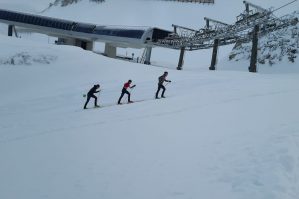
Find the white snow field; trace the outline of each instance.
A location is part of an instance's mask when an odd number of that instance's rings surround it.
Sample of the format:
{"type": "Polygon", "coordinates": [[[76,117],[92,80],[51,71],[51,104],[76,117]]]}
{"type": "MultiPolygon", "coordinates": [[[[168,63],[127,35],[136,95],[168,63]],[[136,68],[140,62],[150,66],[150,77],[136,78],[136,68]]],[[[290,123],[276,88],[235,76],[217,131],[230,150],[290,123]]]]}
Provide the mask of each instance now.
{"type": "MultiPolygon", "coordinates": [[[[211,54],[210,50],[187,53],[183,72],[175,70],[179,52],[165,49],[153,49],[153,59],[157,66],[151,66],[111,59],[76,47],[48,44],[48,37],[32,34],[21,39],[8,37],[2,24],[0,39],[0,199],[9,199],[177,199],[297,199],[299,195],[299,59],[294,64],[285,60],[273,66],[259,65],[259,73],[251,73],[247,71],[248,61],[232,62],[227,61],[231,46],[221,48],[217,71],[208,71],[211,54]],[[102,85],[98,101],[103,108],[82,110],[85,100],[82,96],[96,83],[102,85]],[[123,105],[116,105],[122,86],[130,78],[137,87],[131,91],[133,101],[144,101],[123,105]],[[157,79],[166,69],[169,73],[168,78],[173,81],[167,85],[166,99],[154,100],[154,95],[157,88],[157,79]]],[[[235,16],[230,12],[219,10],[227,4],[219,0],[219,5],[211,6],[153,1],[131,1],[119,1],[124,8],[131,7],[131,11],[127,16],[136,16],[140,24],[118,16],[114,19],[115,23],[109,18],[105,19],[107,24],[114,24],[119,20],[121,24],[142,25],[142,17],[153,25],[160,27],[162,23],[171,25],[172,20],[163,18],[161,23],[155,20],[151,21],[142,12],[141,3],[151,11],[153,17],[162,12],[159,8],[168,4],[171,15],[182,7],[184,14],[189,17],[196,12],[201,19],[206,15],[199,12],[206,9],[218,11],[215,18],[221,18],[220,13],[235,16]]],[[[115,10],[116,0],[112,0],[97,6],[84,2],[64,8],[54,8],[47,13],[61,13],[58,17],[73,18],[100,24],[92,14],[96,8],[105,7],[105,15],[115,10]],[[74,14],[71,10],[78,10],[81,5],[87,18],[74,14]]],[[[6,8],[27,6],[23,10],[40,10],[43,0],[38,3],[13,0],[1,0],[0,6],[6,8]]],[[[270,0],[259,3],[263,6],[281,6],[285,1],[270,0]]],[[[231,8],[238,14],[243,8],[242,1],[233,0],[239,5],[231,8]]],[[[284,11],[293,11],[294,5],[284,11]]],[[[192,22],[186,22],[197,26],[196,20],[192,22]]],[[[129,10],[125,9],[122,13],[126,15],[129,10]]],[[[88,107],[94,106],[92,99],[88,107]]],[[[183,18],[179,24],[184,24],[183,18]]]]}

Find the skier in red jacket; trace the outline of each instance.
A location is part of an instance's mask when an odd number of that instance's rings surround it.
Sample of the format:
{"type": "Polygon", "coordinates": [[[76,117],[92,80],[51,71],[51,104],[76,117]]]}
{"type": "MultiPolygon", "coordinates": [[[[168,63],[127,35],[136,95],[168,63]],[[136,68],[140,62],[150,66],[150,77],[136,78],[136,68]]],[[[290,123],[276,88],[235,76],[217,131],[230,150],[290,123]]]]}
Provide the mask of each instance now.
{"type": "Polygon", "coordinates": [[[137,85],[130,86],[130,85],[132,82],[132,80],[127,80],[129,81],[125,83],[122,89],[121,95],[118,101],[118,104],[121,104],[121,100],[125,93],[126,94],[128,95],[128,103],[132,103],[132,101],[130,99],[130,91],[129,93],[127,89],[129,88],[133,88],[137,85]]]}

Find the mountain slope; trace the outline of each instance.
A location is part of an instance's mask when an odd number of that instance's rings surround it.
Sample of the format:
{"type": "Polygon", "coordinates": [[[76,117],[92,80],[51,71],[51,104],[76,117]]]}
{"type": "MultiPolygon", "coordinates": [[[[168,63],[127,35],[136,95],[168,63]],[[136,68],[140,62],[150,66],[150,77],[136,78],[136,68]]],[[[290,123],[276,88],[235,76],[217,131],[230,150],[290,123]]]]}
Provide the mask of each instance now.
{"type": "MultiPolygon", "coordinates": [[[[298,81],[298,62],[291,64],[283,62],[254,74],[246,72],[249,61],[229,62],[225,59],[219,62],[217,71],[208,71],[206,64],[210,59],[210,51],[186,53],[185,71],[175,71],[177,51],[170,55],[167,50],[163,50],[166,54],[156,56],[172,61],[173,65],[160,63],[159,67],[126,62],[108,58],[72,46],[56,46],[35,37],[18,39],[0,35],[0,159],[0,198],[31,198],[72,199],[117,198],[138,199],[167,198],[256,199],[297,199],[299,192],[299,131],[298,102],[299,98],[298,81]],[[93,85],[99,83],[102,90],[99,96],[99,103],[110,107],[95,109],[83,110],[84,100],[83,96],[93,85]],[[121,106],[115,105],[123,85],[130,78],[137,87],[131,91],[133,100],[144,100],[146,101],[121,106]],[[168,78],[173,82],[167,85],[166,99],[153,100],[157,86],[157,79],[166,69],[169,73],[168,78]],[[276,74],[269,74],[276,68],[276,74]]],[[[229,50],[220,47],[221,55],[229,55],[229,50]]],[[[77,5],[73,5],[64,11],[70,13],[77,5]]],[[[154,53],[158,53],[159,49],[154,49],[154,53]]],[[[169,24],[166,20],[160,23],[169,24]]],[[[94,104],[91,100],[89,108],[94,104]]]]}

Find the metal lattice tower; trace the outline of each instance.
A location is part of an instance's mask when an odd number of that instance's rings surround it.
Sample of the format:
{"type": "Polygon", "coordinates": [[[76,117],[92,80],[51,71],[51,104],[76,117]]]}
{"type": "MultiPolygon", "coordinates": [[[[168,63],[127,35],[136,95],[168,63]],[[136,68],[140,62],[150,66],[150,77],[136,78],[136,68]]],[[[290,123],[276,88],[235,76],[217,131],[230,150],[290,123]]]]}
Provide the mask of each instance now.
{"type": "Polygon", "coordinates": [[[206,25],[205,27],[198,30],[191,29],[189,28],[177,25],[172,25],[174,29],[174,33],[171,34],[166,38],[162,40],[158,40],[154,45],[169,48],[190,50],[188,51],[203,49],[212,48],[216,39],[219,41],[219,46],[231,44],[239,42],[247,42],[251,41],[253,34],[254,27],[259,24],[260,28],[260,34],[258,35],[263,35],[281,28],[292,25],[297,24],[298,19],[290,16],[285,16],[281,18],[275,17],[270,9],[265,9],[257,5],[251,3],[247,1],[244,1],[245,7],[245,11],[238,16],[236,22],[233,24],[229,24],[216,20],[205,17],[206,25]]]}

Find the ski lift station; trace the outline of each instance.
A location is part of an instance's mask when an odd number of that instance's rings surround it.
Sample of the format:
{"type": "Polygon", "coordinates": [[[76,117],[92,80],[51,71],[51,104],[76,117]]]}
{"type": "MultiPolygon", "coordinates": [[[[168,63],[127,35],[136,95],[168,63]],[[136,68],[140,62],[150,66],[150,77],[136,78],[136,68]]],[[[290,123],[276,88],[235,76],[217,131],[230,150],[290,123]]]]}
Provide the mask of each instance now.
{"type": "Polygon", "coordinates": [[[9,25],[8,31],[8,35],[12,37],[13,33],[17,34],[15,27],[20,27],[28,29],[30,31],[44,34],[58,38],[57,43],[60,44],[71,45],[81,47],[86,50],[93,50],[94,42],[105,42],[105,49],[104,54],[109,57],[115,58],[116,56],[117,47],[132,48],[146,48],[146,53],[144,63],[149,65],[150,61],[151,51],[154,42],[167,37],[172,32],[161,29],[149,27],[140,27],[118,26],[107,26],[84,23],[36,15],[0,9],[0,22],[5,23],[9,25]]]}

